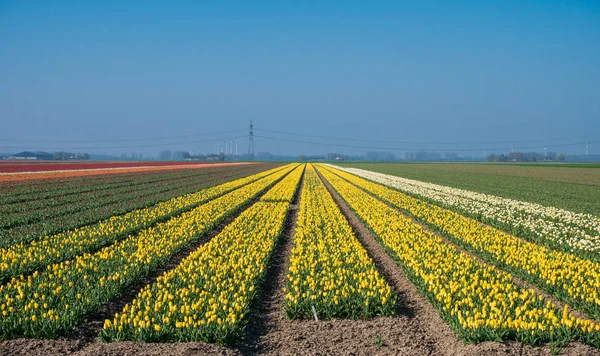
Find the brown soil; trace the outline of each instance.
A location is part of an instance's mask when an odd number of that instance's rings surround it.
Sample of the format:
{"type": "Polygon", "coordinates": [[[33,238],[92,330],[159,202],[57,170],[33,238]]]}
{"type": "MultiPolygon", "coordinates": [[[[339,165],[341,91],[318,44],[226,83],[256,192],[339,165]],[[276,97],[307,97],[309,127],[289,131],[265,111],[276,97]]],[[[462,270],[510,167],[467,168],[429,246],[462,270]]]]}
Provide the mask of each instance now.
{"type": "MultiPolygon", "coordinates": [[[[101,331],[105,320],[110,319],[117,313],[122,311],[125,305],[133,301],[143,287],[154,282],[163,274],[177,267],[183,259],[217,235],[240,214],[246,208],[240,208],[221,222],[212,230],[203,236],[196,242],[173,256],[166,264],[162,265],[149,275],[145,277],[137,283],[127,288],[119,297],[100,307],[97,311],[90,315],[83,324],[64,336],[64,338],[72,340],[93,342],[101,331]]],[[[261,197],[256,197],[247,207],[256,202],[261,197]]]]}
{"type": "MultiPolygon", "coordinates": [[[[418,220],[406,210],[399,208],[369,192],[355,184],[351,182],[347,182],[360,189],[364,192],[379,200],[385,204],[424,229],[438,236],[446,243],[454,247],[458,250],[468,255],[484,265],[499,269],[495,265],[484,260],[469,250],[455,243],[442,234],[434,230],[424,223],[418,220]]],[[[534,290],[538,295],[542,295],[545,299],[550,301],[555,304],[558,308],[563,309],[566,304],[535,285],[518,277],[515,276],[511,273],[513,283],[522,288],[534,290]]],[[[576,317],[582,319],[588,319],[597,321],[584,313],[576,309],[570,308],[570,313],[576,317]]],[[[516,239],[529,243],[529,241],[517,236],[503,231],[505,233],[516,239]]],[[[496,228],[488,224],[478,221],[476,221],[479,225],[488,227],[496,230],[496,228]]],[[[437,206],[435,204],[427,203],[433,206],[437,206]]],[[[443,209],[448,209],[443,207],[439,206],[443,209]]]]}
{"type": "MultiPolygon", "coordinates": [[[[53,340],[12,340],[0,344],[0,355],[20,354],[25,355],[69,354],[88,355],[130,355],[259,354],[355,354],[359,355],[382,354],[407,355],[551,355],[550,346],[534,347],[516,342],[487,342],[476,344],[464,344],[441,318],[437,311],[416,289],[408,280],[403,272],[375,239],[371,233],[330,185],[321,177],[361,242],[398,297],[397,316],[376,318],[365,320],[338,320],[322,321],[302,320],[290,321],[283,311],[284,299],[283,289],[287,272],[301,190],[297,194],[283,235],[274,253],[256,302],[253,306],[243,338],[238,344],[228,347],[203,343],[168,343],[152,344],[132,342],[125,342],[106,344],[84,338],[53,340]],[[384,343],[378,347],[376,341],[378,334],[384,343]]],[[[562,350],[563,355],[600,355],[600,351],[578,343],[572,343],[562,350]]]]}
{"type": "MultiPolygon", "coordinates": [[[[476,344],[465,344],[440,317],[436,309],[420,294],[391,257],[385,251],[372,234],[326,180],[319,174],[327,188],[353,228],[356,235],[396,294],[400,297],[400,301],[403,305],[398,308],[398,316],[387,318],[376,318],[372,320],[361,322],[376,326],[383,325],[384,329],[380,331],[385,345],[381,348],[376,348],[374,341],[376,337],[374,331],[362,338],[361,345],[355,345],[355,350],[363,350],[367,353],[422,354],[465,355],[494,354],[550,354],[549,346],[539,347],[533,347],[516,342],[487,342],[476,344]],[[388,338],[395,342],[387,342],[388,338]]],[[[600,351],[579,343],[573,343],[562,351],[567,354],[589,354],[600,355],[600,351]]],[[[341,349],[336,348],[336,352],[341,349]]]]}
{"type": "MultiPolygon", "coordinates": [[[[418,221],[412,216],[400,209],[394,207],[398,212],[418,224],[424,229],[433,233],[440,237],[444,242],[453,246],[458,250],[468,255],[476,260],[480,263],[494,268],[501,269],[496,267],[494,264],[487,262],[472,252],[453,242],[445,236],[433,230],[428,226],[418,221]]],[[[527,281],[515,276],[511,273],[513,283],[521,288],[534,290],[538,295],[542,295],[545,299],[550,301],[558,307],[558,308],[563,309],[566,304],[555,297],[549,294],[535,285],[527,281]]],[[[571,308],[568,311],[577,318],[594,320],[581,311],[571,308]]],[[[522,238],[512,235],[515,238],[520,239],[522,238]]],[[[489,226],[483,223],[479,222],[479,224],[489,226]]]]}
{"type": "Polygon", "coordinates": [[[273,341],[279,339],[282,318],[287,319],[283,311],[283,289],[288,266],[298,212],[300,199],[302,194],[304,179],[304,173],[299,183],[299,187],[290,207],[290,211],[284,232],[274,252],[266,272],[265,279],[259,290],[256,301],[253,306],[243,338],[236,348],[243,354],[264,354],[271,349],[273,341]]]}
{"type": "Polygon", "coordinates": [[[156,344],[137,342],[103,343],[99,342],[87,343],[83,341],[73,340],[43,340],[17,339],[1,343],[0,346],[0,355],[91,355],[130,355],[134,356],[151,355],[230,355],[235,354],[235,351],[221,346],[203,343],[164,343],[156,344]]]}
{"type": "MultiPolygon", "coordinates": [[[[231,354],[233,350],[222,346],[203,343],[158,343],[128,342],[104,343],[96,338],[103,327],[104,320],[121,311],[126,304],[131,302],[145,285],[152,283],[163,274],[177,267],[183,259],[218,234],[247,208],[257,202],[269,189],[265,189],[247,204],[237,209],[214,228],[194,243],[173,256],[169,261],[135,284],[128,287],[121,295],[102,306],[96,311],[88,315],[86,319],[81,325],[65,335],[55,340],[43,340],[21,339],[11,340],[0,343],[0,355],[49,355],[62,354],[97,355],[101,354],[132,355],[185,355],[197,353],[222,354],[231,354]]],[[[280,181],[284,177],[272,184],[273,185],[280,181]]]]}

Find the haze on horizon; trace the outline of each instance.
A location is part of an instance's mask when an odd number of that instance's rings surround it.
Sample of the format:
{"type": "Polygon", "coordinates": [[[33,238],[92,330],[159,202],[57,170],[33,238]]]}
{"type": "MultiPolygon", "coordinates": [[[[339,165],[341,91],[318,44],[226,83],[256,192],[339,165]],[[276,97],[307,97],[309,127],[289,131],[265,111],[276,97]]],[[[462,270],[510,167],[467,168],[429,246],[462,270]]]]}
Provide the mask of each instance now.
{"type": "Polygon", "coordinates": [[[540,146],[559,152],[583,154],[582,142],[591,140],[590,153],[600,154],[600,1],[529,1],[435,2],[431,1],[369,2],[267,1],[210,1],[187,4],[166,2],[0,1],[0,152],[31,150],[68,150],[115,154],[135,152],[151,157],[163,149],[191,151],[195,142],[199,152],[212,153],[214,144],[209,139],[240,136],[239,153],[248,151],[245,130],[253,118],[257,135],[279,139],[256,138],[256,150],[287,155],[328,153],[364,154],[369,146],[412,149],[455,149],[540,146]],[[261,130],[286,132],[324,137],[295,136],[261,130]],[[346,147],[326,146],[322,143],[346,145],[346,147]],[[352,141],[336,140],[329,137],[356,139],[352,141]],[[224,134],[194,135],[228,131],[224,134]]]}

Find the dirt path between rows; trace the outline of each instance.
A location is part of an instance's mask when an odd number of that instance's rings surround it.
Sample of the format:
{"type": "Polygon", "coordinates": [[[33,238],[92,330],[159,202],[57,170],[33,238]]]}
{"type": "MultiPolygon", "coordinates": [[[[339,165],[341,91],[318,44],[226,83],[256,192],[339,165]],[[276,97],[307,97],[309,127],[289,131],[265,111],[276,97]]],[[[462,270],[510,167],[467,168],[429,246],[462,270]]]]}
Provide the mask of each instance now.
{"type": "MultiPolygon", "coordinates": [[[[336,320],[324,321],[302,320],[289,321],[284,311],[284,288],[302,190],[303,176],[291,207],[284,232],[275,249],[255,303],[252,307],[247,326],[241,341],[235,345],[227,347],[199,342],[185,343],[163,343],[121,342],[108,344],[99,342],[95,338],[105,317],[122,309],[123,305],[134,297],[141,286],[152,281],[163,272],[176,266],[181,259],[214,236],[244,209],[230,217],[200,242],[174,257],[169,264],[126,292],[119,300],[110,303],[91,316],[89,321],[67,336],[56,340],[12,340],[0,344],[0,355],[39,355],[62,354],[97,355],[221,355],[242,354],[313,355],[317,354],[370,355],[551,355],[550,346],[534,347],[516,342],[487,342],[476,344],[465,344],[440,317],[437,311],[406,277],[402,270],[377,241],[370,231],[332,187],[319,173],[322,180],[354,230],[355,234],[399,299],[396,316],[375,318],[367,320],[336,320]],[[378,335],[382,339],[383,346],[377,346],[378,335]]],[[[600,351],[575,342],[562,350],[565,355],[600,355],[600,351]]]]}
{"type": "Polygon", "coordinates": [[[298,188],[290,206],[290,211],[286,222],[285,229],[276,247],[266,272],[265,279],[259,289],[256,300],[251,311],[244,335],[237,347],[238,351],[243,354],[261,354],[280,349],[277,345],[286,336],[282,334],[281,318],[286,318],[283,312],[283,288],[288,267],[298,213],[300,199],[302,195],[304,180],[304,171],[298,188]]]}
{"type": "Polygon", "coordinates": [[[291,226],[284,236],[274,256],[274,260],[267,273],[267,277],[270,281],[263,294],[259,296],[260,304],[249,321],[246,338],[238,350],[244,354],[314,355],[319,354],[394,354],[431,355],[434,350],[434,340],[428,340],[424,331],[415,331],[418,325],[404,322],[412,319],[413,310],[399,308],[400,317],[375,318],[370,320],[333,320],[325,321],[303,320],[288,320],[284,310],[284,288],[293,241],[294,229],[299,201],[296,201],[290,222],[291,226]],[[381,337],[385,346],[380,347],[376,344],[378,333],[381,337]]]}
{"type": "MultiPolygon", "coordinates": [[[[459,251],[468,255],[482,264],[499,270],[503,270],[499,263],[494,263],[494,261],[487,261],[474,253],[475,248],[467,248],[458,243],[458,239],[450,237],[433,229],[429,224],[416,218],[411,212],[396,206],[392,203],[385,200],[372,193],[352,182],[345,180],[350,184],[385,204],[413,222],[425,230],[441,238],[446,243],[454,247],[459,251]]],[[[560,300],[534,284],[511,273],[513,283],[522,288],[526,289],[530,289],[555,304],[558,308],[563,309],[566,304],[560,300]]],[[[474,219],[467,216],[467,218],[474,220],[477,224],[501,231],[515,238],[527,243],[533,243],[522,238],[496,228],[492,226],[474,219]]],[[[589,319],[596,322],[598,321],[588,316],[584,312],[571,308],[570,313],[581,319],[589,319]]],[[[407,193],[388,186],[384,184],[373,181],[373,183],[381,185],[406,195],[407,193]]],[[[429,202],[425,203],[443,209],[452,210],[443,206],[429,202]]],[[[420,199],[415,197],[409,196],[415,199],[420,199]]]]}
{"type": "MultiPolygon", "coordinates": [[[[366,345],[365,353],[398,354],[463,355],[542,355],[551,354],[550,346],[534,347],[513,341],[499,342],[485,342],[477,344],[465,344],[450,328],[441,318],[434,306],[424,297],[408,279],[402,270],[377,241],[370,231],[343,199],[325,179],[319,171],[319,175],[354,230],[357,237],[369,254],[382,274],[404,305],[396,317],[384,318],[378,318],[363,323],[372,323],[380,320],[390,319],[390,323],[381,335],[385,345],[380,349],[373,349],[371,345],[366,345]]],[[[563,354],[582,355],[600,355],[598,351],[588,346],[577,343],[572,343],[563,350],[563,354]]]]}
{"type": "MultiPolygon", "coordinates": [[[[113,317],[115,313],[120,312],[126,304],[131,302],[145,285],[152,283],[163,274],[177,267],[183,259],[217,235],[246,209],[258,201],[270,189],[266,189],[248,203],[237,209],[224,219],[214,228],[203,236],[197,241],[173,256],[167,263],[161,266],[137,283],[129,287],[119,296],[89,315],[81,325],[65,335],[55,340],[16,339],[0,343],[0,355],[50,355],[63,354],[96,355],[187,355],[196,353],[205,354],[236,354],[233,348],[199,342],[183,343],[159,343],[125,342],[105,343],[100,341],[96,338],[103,327],[104,320],[113,317]]],[[[272,187],[287,176],[287,174],[269,186],[272,187]]]]}

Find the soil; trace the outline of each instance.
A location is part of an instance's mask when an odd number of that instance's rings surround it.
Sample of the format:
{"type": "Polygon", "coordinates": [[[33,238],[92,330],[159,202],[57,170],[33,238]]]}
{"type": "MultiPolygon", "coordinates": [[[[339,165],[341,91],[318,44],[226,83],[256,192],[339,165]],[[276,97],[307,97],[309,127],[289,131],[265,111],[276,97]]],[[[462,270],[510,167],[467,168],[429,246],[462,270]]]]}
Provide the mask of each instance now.
{"type": "Polygon", "coordinates": [[[236,354],[234,350],[226,348],[221,346],[203,343],[153,343],[133,342],[103,343],[98,341],[91,343],[78,340],[43,340],[17,339],[15,340],[7,341],[0,344],[0,355],[91,355],[133,355],[137,356],[148,355],[229,355],[236,354]]]}
{"type": "MultiPolygon", "coordinates": [[[[418,220],[407,211],[397,207],[392,204],[381,199],[374,194],[363,189],[357,185],[349,181],[349,183],[384,203],[385,204],[424,229],[441,238],[446,243],[454,247],[459,251],[468,255],[482,264],[491,267],[496,268],[495,264],[489,263],[469,250],[453,242],[446,236],[434,230],[426,224],[418,220]]],[[[550,301],[560,309],[564,309],[566,303],[549,294],[535,285],[525,280],[511,274],[512,276],[512,282],[516,285],[524,289],[530,289],[539,295],[542,295],[545,299],[550,301]]],[[[571,307],[569,312],[579,319],[589,319],[598,322],[584,313],[571,307]]],[[[514,238],[529,243],[529,241],[512,234],[504,232],[514,238]]],[[[492,225],[477,221],[477,224],[495,229],[492,225]]]]}
{"type": "MultiPolygon", "coordinates": [[[[293,238],[301,187],[294,199],[284,233],[275,250],[264,281],[260,287],[257,301],[253,306],[243,338],[238,344],[228,347],[203,343],[154,343],[123,342],[107,344],[91,338],[92,332],[85,334],[85,324],[81,328],[82,335],[75,334],[58,340],[28,340],[22,339],[7,341],[0,344],[0,355],[38,355],[61,354],[96,355],[184,355],[208,354],[213,355],[246,354],[308,355],[319,354],[367,355],[375,354],[392,355],[549,355],[553,353],[549,346],[535,347],[517,342],[487,342],[476,344],[464,344],[440,317],[436,309],[417,291],[394,261],[384,250],[366,227],[328,183],[321,177],[361,242],[386,280],[398,296],[397,315],[392,317],[380,317],[367,320],[332,320],[326,321],[300,320],[290,321],[283,310],[284,300],[283,288],[285,281],[293,238]],[[378,346],[378,336],[382,342],[378,346]]],[[[600,355],[600,351],[579,343],[571,343],[561,350],[564,355],[600,355]]]]}
{"type": "MultiPolygon", "coordinates": [[[[384,277],[398,296],[401,304],[398,309],[398,315],[394,317],[376,319],[361,322],[378,326],[380,320],[390,320],[385,323],[381,335],[384,345],[381,349],[376,346],[374,341],[376,336],[372,333],[370,339],[367,333],[361,340],[368,343],[359,346],[354,350],[365,350],[367,354],[377,353],[406,354],[467,355],[495,354],[518,355],[538,355],[551,354],[550,346],[535,347],[512,341],[500,343],[496,342],[487,342],[476,344],[465,344],[440,317],[436,309],[416,289],[409,281],[401,269],[376,240],[369,230],[360,220],[326,180],[319,174],[338,205],[355,231],[356,235],[367,251],[384,277]],[[387,342],[388,338],[395,342],[387,342]]],[[[579,343],[572,343],[562,350],[564,354],[583,355],[600,355],[600,351],[579,343]]]]}
{"type": "MultiPolygon", "coordinates": [[[[18,339],[0,342],[0,355],[63,355],[67,354],[88,355],[159,355],[167,355],[212,354],[233,354],[233,349],[221,346],[204,343],[154,343],[132,342],[103,343],[96,338],[103,326],[104,320],[121,311],[126,304],[131,302],[145,285],[152,283],[163,274],[177,267],[183,259],[218,234],[247,208],[257,202],[269,190],[267,189],[255,197],[247,204],[239,208],[223,220],[214,228],[203,236],[197,241],[173,256],[167,263],[159,267],[153,272],[134,285],[130,286],[119,296],[89,315],[81,325],[65,335],[55,340],[18,339]]],[[[283,177],[274,184],[280,181],[283,177]]]]}
{"type": "MultiPolygon", "coordinates": [[[[132,286],[128,287],[119,297],[100,307],[97,311],[90,315],[84,323],[63,337],[63,338],[77,341],[81,340],[89,342],[93,342],[103,327],[104,321],[113,317],[117,313],[122,311],[125,305],[133,301],[143,287],[154,282],[163,274],[177,267],[183,259],[217,235],[230,223],[241,214],[244,208],[240,208],[221,222],[213,229],[196,242],[173,256],[166,264],[159,267],[153,272],[132,286]]],[[[261,197],[256,197],[247,207],[256,202],[261,197]]]]}

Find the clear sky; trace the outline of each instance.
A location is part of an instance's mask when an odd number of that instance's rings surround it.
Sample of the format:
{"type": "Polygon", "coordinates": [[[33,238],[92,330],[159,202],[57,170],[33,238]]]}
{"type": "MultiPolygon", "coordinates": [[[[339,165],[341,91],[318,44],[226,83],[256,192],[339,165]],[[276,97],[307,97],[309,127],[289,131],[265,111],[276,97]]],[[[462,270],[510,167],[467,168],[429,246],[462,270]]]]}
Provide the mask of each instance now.
{"type": "MultiPolygon", "coordinates": [[[[180,143],[238,134],[186,137],[182,136],[247,128],[249,119],[255,120],[256,135],[345,145],[405,148],[468,148],[548,145],[551,150],[582,153],[582,145],[552,149],[552,145],[600,141],[600,1],[312,1],[129,1],[0,1],[0,147],[0,152],[15,152],[25,148],[48,150],[93,147],[89,152],[156,154],[161,148],[193,150],[191,142],[157,147],[158,143],[180,143]],[[259,129],[383,142],[345,141],[270,133],[259,129]],[[166,140],[117,141],[128,138],[176,137],[166,140]],[[109,148],[131,145],[154,145],[149,147],[109,148]],[[496,141],[536,141],[503,144],[496,141]],[[538,140],[591,136],[566,140],[538,140]]],[[[284,154],[340,152],[360,155],[366,148],[338,147],[256,138],[256,150],[284,154]]],[[[201,142],[199,151],[212,152],[213,142],[201,142]]],[[[590,153],[600,153],[600,143],[591,144],[590,153]]],[[[246,137],[240,138],[240,151],[247,151],[246,137]]]]}

